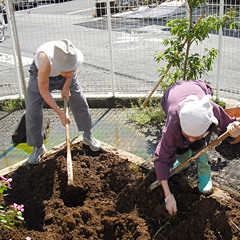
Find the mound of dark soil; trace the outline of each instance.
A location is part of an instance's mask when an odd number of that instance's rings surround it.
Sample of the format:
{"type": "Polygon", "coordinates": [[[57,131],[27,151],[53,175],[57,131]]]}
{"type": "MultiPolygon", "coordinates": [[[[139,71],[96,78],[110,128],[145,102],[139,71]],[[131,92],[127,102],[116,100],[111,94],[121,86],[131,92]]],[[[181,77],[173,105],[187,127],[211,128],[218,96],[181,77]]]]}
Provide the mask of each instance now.
{"type": "MultiPolygon", "coordinates": [[[[25,208],[23,215],[25,219],[22,223],[18,223],[9,230],[1,230],[0,235],[1,239],[23,240],[30,236],[32,240],[39,239],[57,240],[78,239],[102,239],[106,240],[121,239],[136,239],[140,240],[153,239],[226,239],[240,239],[240,209],[239,199],[232,197],[228,194],[214,194],[208,197],[201,196],[195,188],[191,188],[185,178],[179,174],[172,177],[169,182],[178,204],[178,215],[170,216],[165,209],[164,196],[161,186],[149,193],[145,190],[156,178],[154,172],[143,173],[139,167],[113,153],[103,151],[96,153],[91,152],[88,148],[83,148],[81,142],[72,148],[72,153],[74,177],[74,187],[67,187],[66,149],[54,154],[43,158],[42,162],[35,166],[22,166],[7,176],[13,178],[12,189],[8,191],[9,195],[5,197],[3,203],[6,209],[13,203],[24,204],[25,208]]],[[[215,188],[215,192],[220,191],[215,188]]]]}

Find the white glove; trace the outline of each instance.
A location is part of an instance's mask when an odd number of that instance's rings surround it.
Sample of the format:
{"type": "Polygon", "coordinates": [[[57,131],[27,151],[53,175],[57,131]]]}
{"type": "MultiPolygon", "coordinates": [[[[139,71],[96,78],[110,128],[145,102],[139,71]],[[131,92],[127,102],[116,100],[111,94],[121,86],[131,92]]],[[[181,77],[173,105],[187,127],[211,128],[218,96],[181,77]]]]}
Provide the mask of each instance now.
{"type": "Polygon", "coordinates": [[[229,132],[231,137],[236,138],[240,135],[240,122],[236,121],[233,121],[235,122],[229,124],[227,128],[227,129],[229,132]]]}
{"type": "Polygon", "coordinates": [[[176,214],[177,210],[176,202],[174,196],[172,195],[174,194],[170,195],[165,198],[166,208],[170,215],[172,215],[176,214]]]}

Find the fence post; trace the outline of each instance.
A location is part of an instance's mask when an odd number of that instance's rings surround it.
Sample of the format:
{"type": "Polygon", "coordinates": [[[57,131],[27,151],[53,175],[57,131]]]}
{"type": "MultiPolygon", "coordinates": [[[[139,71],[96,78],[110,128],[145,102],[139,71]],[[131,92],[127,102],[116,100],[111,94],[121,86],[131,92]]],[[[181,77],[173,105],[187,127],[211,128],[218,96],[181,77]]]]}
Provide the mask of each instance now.
{"type": "Polygon", "coordinates": [[[110,0],[107,0],[107,11],[108,27],[109,38],[110,54],[110,61],[111,67],[110,71],[111,73],[112,89],[113,97],[115,97],[115,81],[114,66],[113,57],[112,36],[112,32],[111,17],[110,0]]]}
{"type": "MultiPolygon", "coordinates": [[[[219,53],[218,54],[217,71],[217,79],[216,94],[216,98],[219,99],[220,91],[220,81],[221,77],[220,79],[221,72],[222,56],[222,39],[223,35],[222,37],[223,30],[222,32],[222,28],[221,26],[219,30],[218,43],[218,49],[219,53]]],[[[224,9],[224,0],[220,0],[220,4],[219,17],[220,18],[222,17],[224,9]]]]}
{"type": "Polygon", "coordinates": [[[13,47],[14,55],[14,60],[17,72],[19,87],[19,92],[21,98],[24,95],[25,104],[26,102],[26,88],[23,70],[23,68],[19,43],[17,31],[15,19],[14,12],[11,0],[7,0],[6,3],[7,9],[7,13],[8,17],[10,20],[10,26],[11,38],[13,47]],[[22,89],[21,86],[21,81],[22,83],[22,89]]]}

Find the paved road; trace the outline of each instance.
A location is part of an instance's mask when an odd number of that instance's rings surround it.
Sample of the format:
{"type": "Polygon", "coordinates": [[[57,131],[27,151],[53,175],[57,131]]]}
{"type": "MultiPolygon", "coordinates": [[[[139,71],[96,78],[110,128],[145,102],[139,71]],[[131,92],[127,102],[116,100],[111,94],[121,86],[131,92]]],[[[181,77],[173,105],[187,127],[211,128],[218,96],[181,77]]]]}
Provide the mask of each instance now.
{"type": "MultiPolygon", "coordinates": [[[[107,30],[108,22],[106,18],[94,18],[95,8],[95,1],[76,0],[74,1],[48,5],[42,5],[33,9],[15,12],[17,27],[18,32],[25,77],[28,78],[28,71],[29,65],[34,57],[34,53],[38,46],[48,40],[69,38],[84,52],[85,60],[83,67],[78,72],[81,76],[83,89],[87,93],[102,93],[107,94],[113,90],[123,93],[149,93],[158,82],[159,78],[156,70],[158,66],[153,57],[155,50],[160,51],[164,49],[161,43],[163,38],[169,38],[170,34],[161,21],[157,22],[140,19],[118,18],[111,19],[112,29],[111,37],[107,30]],[[112,82],[110,68],[114,67],[115,76],[112,82]],[[113,67],[111,63],[111,56],[114,63],[113,67]],[[109,40],[110,36],[112,40],[111,46],[109,40]]],[[[240,67],[239,63],[240,57],[240,38],[234,38],[224,37],[223,40],[224,51],[222,53],[221,89],[240,100],[240,93],[239,78],[240,67]]],[[[8,28],[8,37],[0,46],[0,96],[8,93],[8,89],[13,88],[18,90],[17,75],[16,77],[10,32],[8,28]]],[[[209,39],[201,46],[194,45],[195,50],[201,52],[208,46],[218,48],[218,40],[217,35],[211,34],[209,39]]],[[[207,80],[214,88],[216,85],[217,74],[216,70],[217,64],[215,61],[213,71],[207,76],[203,76],[202,80],[207,80]]]]}

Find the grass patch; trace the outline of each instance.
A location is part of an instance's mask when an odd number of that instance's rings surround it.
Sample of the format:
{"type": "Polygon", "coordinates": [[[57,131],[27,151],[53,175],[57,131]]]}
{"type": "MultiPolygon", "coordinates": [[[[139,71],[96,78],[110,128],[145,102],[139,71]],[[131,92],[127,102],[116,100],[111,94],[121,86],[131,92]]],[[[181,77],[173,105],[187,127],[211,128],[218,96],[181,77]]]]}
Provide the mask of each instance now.
{"type": "Polygon", "coordinates": [[[17,98],[19,99],[14,99],[6,100],[0,103],[0,109],[6,111],[12,111],[20,109],[24,109],[24,105],[25,105],[24,99],[17,98]]]}
{"type": "MultiPolygon", "coordinates": [[[[136,102],[132,101],[130,102],[131,106],[131,110],[128,111],[127,116],[129,120],[135,122],[141,126],[148,124],[154,125],[161,124],[161,125],[165,124],[166,120],[166,115],[164,112],[160,103],[161,98],[154,98],[150,99],[145,107],[142,107],[143,103],[145,100],[141,98],[139,98],[136,102]]],[[[213,101],[223,108],[224,110],[225,108],[225,102],[221,101],[218,99],[213,99],[213,101]]]]}
{"type": "Polygon", "coordinates": [[[155,125],[165,123],[166,119],[166,115],[162,109],[159,98],[154,99],[150,99],[145,107],[141,108],[142,105],[144,101],[143,99],[139,98],[139,100],[135,103],[131,101],[131,109],[127,114],[128,119],[142,126],[146,124],[150,124],[155,125]]]}

